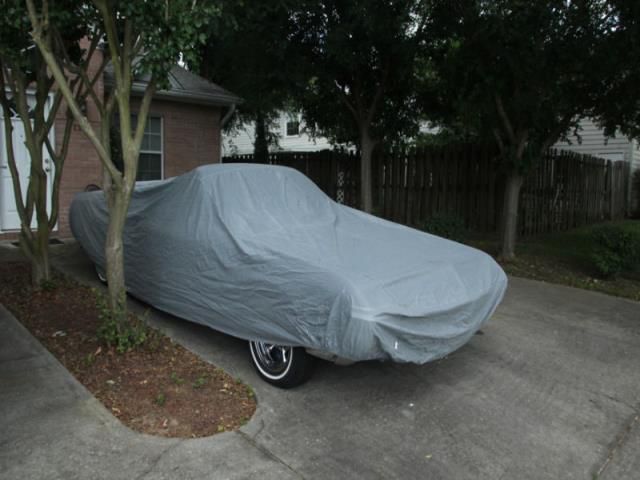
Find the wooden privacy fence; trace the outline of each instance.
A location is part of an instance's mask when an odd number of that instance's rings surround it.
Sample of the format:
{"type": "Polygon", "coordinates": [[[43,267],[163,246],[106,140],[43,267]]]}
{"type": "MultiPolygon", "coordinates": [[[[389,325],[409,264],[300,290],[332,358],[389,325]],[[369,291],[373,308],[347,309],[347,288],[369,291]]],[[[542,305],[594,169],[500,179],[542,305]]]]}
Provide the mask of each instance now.
{"type": "Polygon", "coordinates": [[[443,147],[437,146],[400,153],[395,152],[378,155],[373,164],[374,178],[374,204],[378,205],[379,212],[383,217],[412,226],[419,226],[427,219],[436,214],[446,214],[462,218],[468,228],[478,231],[494,231],[496,227],[496,203],[499,196],[494,153],[491,149],[467,145],[454,145],[443,147]]]}
{"type": "Polygon", "coordinates": [[[627,208],[627,201],[629,164],[625,162],[614,162],[600,158],[568,151],[550,150],[537,167],[526,178],[520,197],[519,224],[520,233],[526,235],[559,231],[612,219],[624,218],[627,208]]]}
{"type": "MultiPolygon", "coordinates": [[[[497,152],[493,148],[470,145],[431,146],[425,149],[378,154],[373,162],[373,194],[375,213],[390,220],[418,227],[435,213],[460,217],[470,229],[482,232],[497,231],[502,207],[504,180],[497,167],[497,152]]],[[[525,179],[520,198],[519,232],[522,236],[563,230],[601,221],[624,217],[627,207],[628,163],[610,161],[573,152],[550,150],[541,162],[525,179]]],[[[341,203],[356,207],[359,203],[359,156],[356,152],[338,151],[315,152],[281,152],[269,154],[268,163],[296,168],[312,179],[327,194],[341,203]]],[[[253,155],[240,155],[224,158],[224,162],[253,162],[253,155]]]]}

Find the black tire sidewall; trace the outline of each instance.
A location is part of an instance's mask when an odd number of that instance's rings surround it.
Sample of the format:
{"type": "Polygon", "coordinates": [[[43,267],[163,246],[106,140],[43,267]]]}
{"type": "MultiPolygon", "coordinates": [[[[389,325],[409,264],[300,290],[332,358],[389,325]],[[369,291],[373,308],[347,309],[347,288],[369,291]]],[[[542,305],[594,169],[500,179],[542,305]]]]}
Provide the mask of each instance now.
{"type": "Polygon", "coordinates": [[[304,348],[298,347],[292,348],[291,360],[285,372],[280,376],[271,376],[262,369],[254,351],[254,342],[249,341],[249,345],[251,361],[258,375],[266,382],[283,389],[293,388],[303,383],[308,379],[312,372],[313,362],[313,358],[306,352],[304,348]]]}

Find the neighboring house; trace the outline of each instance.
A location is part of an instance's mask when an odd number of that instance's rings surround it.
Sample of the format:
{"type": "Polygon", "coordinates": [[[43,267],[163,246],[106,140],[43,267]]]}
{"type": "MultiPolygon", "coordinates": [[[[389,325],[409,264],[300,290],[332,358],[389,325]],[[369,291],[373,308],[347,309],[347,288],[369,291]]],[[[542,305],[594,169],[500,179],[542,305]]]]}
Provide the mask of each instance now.
{"type": "MultiPolygon", "coordinates": [[[[603,129],[599,128],[592,120],[584,119],[580,122],[580,128],[578,131],[579,139],[572,133],[568,136],[568,140],[557,142],[553,147],[559,149],[572,151],[591,155],[613,161],[624,161],[629,163],[629,167],[630,179],[636,170],[640,170],[640,147],[637,140],[630,139],[621,134],[617,135],[614,139],[605,137],[603,129]]],[[[630,207],[631,211],[640,207],[640,192],[633,192],[631,182],[629,182],[627,195],[630,202],[630,207]]]]}
{"type": "MultiPolygon", "coordinates": [[[[323,137],[313,138],[305,130],[305,126],[300,115],[284,112],[280,112],[271,133],[277,135],[278,139],[278,146],[270,146],[270,151],[316,151],[330,149],[332,146],[327,138],[323,137]]],[[[255,132],[255,124],[251,123],[246,123],[235,129],[231,134],[223,134],[222,156],[240,154],[252,154],[254,150],[255,132]]]]}
{"type": "Polygon", "coordinates": [[[557,142],[554,146],[554,148],[592,155],[609,160],[616,161],[628,161],[634,170],[640,168],[640,152],[637,140],[632,140],[620,134],[613,138],[606,138],[602,129],[597,126],[594,122],[588,119],[583,119],[580,123],[580,128],[577,133],[580,138],[576,137],[572,131],[568,136],[568,140],[557,142]]]}
{"type": "MultiPolygon", "coordinates": [[[[286,151],[306,152],[330,149],[335,148],[328,139],[322,136],[312,137],[306,131],[300,114],[294,114],[286,112],[280,112],[273,132],[278,136],[278,145],[269,147],[271,152],[286,151]]],[[[223,134],[223,156],[251,154],[254,152],[255,130],[254,124],[245,123],[229,134],[223,134]]],[[[433,134],[438,132],[438,128],[433,127],[423,121],[419,127],[420,133],[428,133],[433,134]]],[[[342,146],[349,148],[346,144],[342,146]]]]}
{"type": "MultiPolygon", "coordinates": [[[[602,129],[597,126],[592,120],[584,119],[580,123],[579,138],[572,133],[567,140],[556,143],[553,148],[573,151],[592,155],[609,160],[629,162],[630,174],[640,169],[640,147],[637,140],[631,140],[621,134],[613,138],[606,138],[602,129]]],[[[305,131],[299,115],[281,112],[276,122],[275,133],[279,135],[279,145],[269,150],[276,151],[316,151],[333,147],[325,137],[311,138],[305,131]]],[[[237,154],[253,154],[254,132],[254,126],[250,124],[245,124],[231,134],[223,135],[223,156],[237,154]]],[[[424,123],[420,127],[420,133],[437,133],[437,128],[433,128],[424,123]]],[[[635,202],[640,203],[640,192],[635,192],[635,202]]],[[[631,186],[628,195],[632,195],[631,186]]]]}
{"type": "MultiPolygon", "coordinates": [[[[226,115],[241,98],[176,65],[169,75],[170,89],[156,92],[151,105],[139,160],[138,178],[142,180],[162,179],[178,175],[201,165],[219,162],[221,157],[221,122],[226,115]]],[[[60,186],[60,205],[58,226],[52,236],[63,238],[71,236],[68,221],[68,210],[73,196],[91,184],[102,185],[102,166],[92,145],[77,125],[74,125],[60,186]]],[[[10,173],[7,164],[3,122],[7,120],[0,115],[0,240],[15,239],[21,225],[16,210],[10,173]]],[[[24,131],[21,120],[15,115],[11,119],[14,128],[13,137],[16,161],[21,174],[21,180],[26,186],[30,160],[24,144],[24,131]]],[[[134,80],[132,92],[132,112],[136,112],[146,85],[144,77],[134,80]]],[[[51,133],[56,145],[60,144],[64,130],[65,112],[61,108],[56,118],[55,127],[51,133]]],[[[107,69],[103,78],[97,82],[96,93],[101,96],[113,86],[112,76],[107,69]]],[[[95,105],[89,101],[87,107],[87,116],[94,125],[99,125],[100,119],[95,105]]],[[[94,59],[93,64],[98,65],[100,59],[94,59]]],[[[52,180],[52,171],[47,173],[52,180]]]]}

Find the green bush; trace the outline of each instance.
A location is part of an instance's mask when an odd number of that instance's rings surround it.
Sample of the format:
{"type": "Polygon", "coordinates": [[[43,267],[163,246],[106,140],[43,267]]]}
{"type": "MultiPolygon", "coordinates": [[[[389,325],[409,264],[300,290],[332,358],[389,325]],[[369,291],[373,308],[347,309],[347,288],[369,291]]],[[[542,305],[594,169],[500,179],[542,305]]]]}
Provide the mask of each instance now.
{"type": "Polygon", "coordinates": [[[459,242],[463,241],[466,235],[466,231],[464,221],[457,215],[445,213],[437,213],[425,221],[420,227],[425,232],[459,242]]]}
{"type": "Polygon", "coordinates": [[[618,226],[608,225],[594,228],[592,235],[595,245],[595,250],[592,255],[592,261],[598,273],[604,277],[614,277],[625,271],[631,271],[636,269],[640,262],[640,235],[636,232],[628,230],[618,226]]]}
{"type": "MultiPolygon", "coordinates": [[[[96,291],[96,299],[100,322],[97,332],[97,337],[109,347],[114,346],[118,353],[123,353],[132,349],[140,346],[146,341],[149,336],[149,329],[143,320],[133,316],[129,318],[125,318],[126,312],[123,307],[121,311],[115,312],[110,311],[104,296],[96,291]]],[[[123,292],[121,302],[118,304],[124,306],[126,301],[126,293],[123,292]]]]}

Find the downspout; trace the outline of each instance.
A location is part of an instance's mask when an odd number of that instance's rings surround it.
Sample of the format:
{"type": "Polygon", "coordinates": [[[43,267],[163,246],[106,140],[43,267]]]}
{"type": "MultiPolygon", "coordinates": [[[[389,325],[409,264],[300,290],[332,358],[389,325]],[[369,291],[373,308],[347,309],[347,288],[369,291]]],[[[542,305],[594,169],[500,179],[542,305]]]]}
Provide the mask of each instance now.
{"type": "MultiPolygon", "coordinates": [[[[228,122],[232,116],[236,109],[236,104],[232,103],[225,114],[222,118],[220,122],[220,131],[222,136],[222,130],[228,122]]],[[[220,137],[220,149],[219,160],[222,164],[223,154],[223,141],[220,137]]]]}
{"type": "Polygon", "coordinates": [[[236,104],[234,103],[235,104],[231,104],[227,112],[222,119],[221,122],[220,128],[222,129],[226,124],[235,111],[236,109],[236,104]]]}

